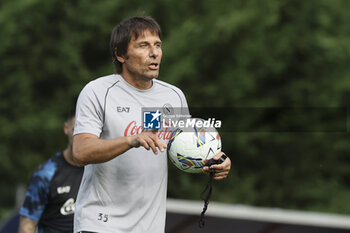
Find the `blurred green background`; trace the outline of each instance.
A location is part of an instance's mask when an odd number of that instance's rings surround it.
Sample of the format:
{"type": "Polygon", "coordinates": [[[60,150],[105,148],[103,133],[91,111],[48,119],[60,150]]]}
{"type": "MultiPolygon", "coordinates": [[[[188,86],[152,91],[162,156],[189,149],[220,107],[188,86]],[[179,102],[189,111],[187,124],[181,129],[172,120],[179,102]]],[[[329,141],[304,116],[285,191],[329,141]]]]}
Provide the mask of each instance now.
{"type": "MultiPolygon", "coordinates": [[[[247,107],[251,108],[278,107],[283,112],[284,107],[347,107],[350,96],[350,1],[346,0],[213,0],[197,1],[155,0],[151,1],[121,0],[69,0],[2,0],[0,4],[0,126],[0,217],[5,216],[15,205],[15,191],[18,184],[27,184],[37,165],[66,146],[66,140],[62,129],[65,116],[73,100],[88,81],[114,72],[108,46],[110,33],[113,27],[125,18],[138,14],[150,15],[158,21],[163,31],[163,58],[160,79],[180,87],[187,97],[189,106],[233,107],[247,107]]],[[[215,182],[212,200],[228,203],[350,214],[350,206],[346,204],[350,198],[350,138],[347,129],[331,132],[270,132],[271,119],[260,119],[259,125],[263,127],[266,120],[266,131],[236,131],[224,130],[227,125],[250,125],[260,117],[247,115],[232,121],[223,119],[223,149],[232,159],[232,170],[227,180],[215,182]]],[[[183,173],[170,164],[168,197],[198,200],[207,182],[207,176],[183,173]]],[[[330,124],[336,123],[337,119],[330,119],[330,124]]],[[[276,124],[284,124],[276,118],[276,124]]],[[[301,118],[299,124],[307,124],[301,118]]]]}

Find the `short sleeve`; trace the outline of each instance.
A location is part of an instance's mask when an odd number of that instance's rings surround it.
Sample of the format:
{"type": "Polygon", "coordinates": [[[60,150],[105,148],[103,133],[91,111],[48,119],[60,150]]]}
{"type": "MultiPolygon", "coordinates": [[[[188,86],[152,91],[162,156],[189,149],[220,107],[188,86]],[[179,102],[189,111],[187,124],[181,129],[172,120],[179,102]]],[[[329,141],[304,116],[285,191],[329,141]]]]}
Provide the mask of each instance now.
{"type": "Polygon", "coordinates": [[[53,177],[57,169],[57,164],[50,160],[42,165],[40,165],[36,172],[34,172],[29,184],[26,194],[25,198],[24,203],[19,212],[20,215],[27,217],[36,221],[40,220],[41,216],[44,211],[47,204],[50,190],[50,184],[53,177]]]}
{"type": "Polygon", "coordinates": [[[180,97],[182,105],[181,110],[181,114],[184,116],[190,116],[190,112],[188,106],[186,98],[183,92],[179,89],[180,91],[180,97]]]}
{"type": "Polygon", "coordinates": [[[74,131],[74,135],[82,133],[88,133],[93,134],[99,137],[101,133],[103,125],[103,109],[97,95],[93,89],[90,81],[90,83],[84,87],[80,94],[77,102],[76,113],[76,119],[74,131]]]}

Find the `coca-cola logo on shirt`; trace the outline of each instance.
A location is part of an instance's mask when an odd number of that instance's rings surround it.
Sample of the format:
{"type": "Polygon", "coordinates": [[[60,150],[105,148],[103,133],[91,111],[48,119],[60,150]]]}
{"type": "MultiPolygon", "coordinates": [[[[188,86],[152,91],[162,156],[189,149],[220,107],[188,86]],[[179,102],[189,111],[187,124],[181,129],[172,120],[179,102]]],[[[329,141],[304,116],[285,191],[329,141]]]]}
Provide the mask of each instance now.
{"type": "Polygon", "coordinates": [[[74,198],[69,198],[63,205],[60,210],[60,212],[62,215],[66,215],[73,214],[75,210],[75,202],[74,198]]]}
{"type": "MultiPolygon", "coordinates": [[[[140,125],[137,125],[136,121],[131,121],[127,126],[124,132],[124,136],[131,136],[135,135],[140,134],[146,130],[140,125]]],[[[172,132],[170,129],[166,128],[158,131],[157,135],[159,139],[168,141],[171,138],[172,132]]]]}

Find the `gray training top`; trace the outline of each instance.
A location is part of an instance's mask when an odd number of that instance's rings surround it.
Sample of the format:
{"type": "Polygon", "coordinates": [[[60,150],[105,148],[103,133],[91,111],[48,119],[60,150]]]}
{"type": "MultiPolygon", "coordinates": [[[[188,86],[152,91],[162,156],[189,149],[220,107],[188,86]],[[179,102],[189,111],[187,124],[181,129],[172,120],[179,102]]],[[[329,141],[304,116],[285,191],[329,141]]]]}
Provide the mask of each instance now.
{"type": "MultiPolygon", "coordinates": [[[[167,178],[167,157],[166,152],[159,152],[157,156],[151,150],[147,151],[144,147],[133,148],[111,160],[107,162],[98,164],[90,164],[86,166],[76,203],[74,226],[74,232],[85,231],[112,233],[123,233],[127,232],[140,233],[163,233],[165,225],[167,178]]],[[[157,107],[170,106],[176,108],[182,107],[187,109],[187,103],[184,95],[181,90],[167,83],[154,79],[152,87],[146,90],[140,90],[127,83],[120,75],[110,75],[93,80],[85,86],[78,97],[74,134],[89,133],[97,136],[102,139],[109,139],[126,136],[134,135],[142,131],[142,107],[157,107]]],[[[166,144],[169,137],[168,133],[163,131],[158,134],[159,138],[166,144]]]]}

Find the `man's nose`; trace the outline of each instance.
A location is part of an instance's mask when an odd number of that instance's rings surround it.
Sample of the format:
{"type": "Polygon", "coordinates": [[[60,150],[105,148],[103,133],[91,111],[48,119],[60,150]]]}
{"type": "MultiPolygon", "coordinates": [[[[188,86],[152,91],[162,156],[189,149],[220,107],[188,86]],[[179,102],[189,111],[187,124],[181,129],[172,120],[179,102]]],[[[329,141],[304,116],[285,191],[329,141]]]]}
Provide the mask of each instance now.
{"type": "Polygon", "coordinates": [[[153,57],[158,57],[161,53],[161,48],[160,48],[156,46],[151,46],[150,51],[150,56],[153,57]]]}

